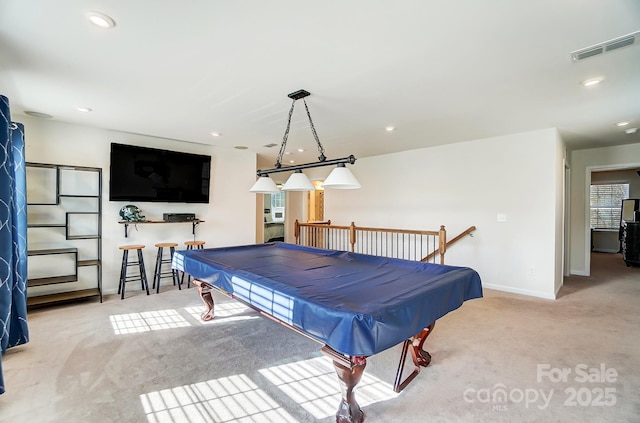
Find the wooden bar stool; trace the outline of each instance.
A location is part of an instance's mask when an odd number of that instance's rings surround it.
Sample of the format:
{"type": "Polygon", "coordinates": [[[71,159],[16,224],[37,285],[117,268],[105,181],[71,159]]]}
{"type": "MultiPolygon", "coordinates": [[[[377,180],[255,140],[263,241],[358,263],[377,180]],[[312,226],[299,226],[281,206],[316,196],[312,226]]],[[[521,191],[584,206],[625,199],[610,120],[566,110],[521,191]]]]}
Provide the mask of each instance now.
{"type": "Polygon", "coordinates": [[[181,285],[178,280],[177,271],[170,268],[170,270],[163,270],[163,265],[167,264],[171,265],[175,249],[178,244],[176,243],[158,243],[154,245],[158,248],[157,252],[152,289],[156,289],[156,293],[159,293],[160,287],[160,279],[166,277],[171,277],[174,285],[178,285],[179,290],[181,289],[181,285]],[[164,248],[169,248],[170,252],[169,257],[163,259],[163,252],[164,248]]]}
{"type": "Polygon", "coordinates": [[[143,245],[125,245],[118,248],[123,251],[122,266],[121,265],[120,279],[118,291],[118,294],[121,294],[121,299],[124,299],[125,291],[125,284],[132,281],[141,280],[141,290],[146,290],[146,294],[149,295],[149,291],[142,251],[146,247],[143,245]],[[137,251],[137,261],[129,262],[129,251],[133,250],[137,251]],[[138,266],[138,273],[133,275],[127,275],[127,269],[131,266],[138,266]]]}
{"type": "MultiPolygon", "coordinates": [[[[184,244],[187,247],[186,250],[198,249],[202,249],[205,247],[203,247],[206,242],[204,241],[199,241],[193,240],[195,241],[185,241],[184,244]]],[[[191,277],[192,276],[188,275],[187,280],[187,288],[191,287],[190,286],[191,281],[191,277]]],[[[182,277],[180,281],[180,286],[184,281],[184,277],[185,275],[183,271],[182,277]]]]}

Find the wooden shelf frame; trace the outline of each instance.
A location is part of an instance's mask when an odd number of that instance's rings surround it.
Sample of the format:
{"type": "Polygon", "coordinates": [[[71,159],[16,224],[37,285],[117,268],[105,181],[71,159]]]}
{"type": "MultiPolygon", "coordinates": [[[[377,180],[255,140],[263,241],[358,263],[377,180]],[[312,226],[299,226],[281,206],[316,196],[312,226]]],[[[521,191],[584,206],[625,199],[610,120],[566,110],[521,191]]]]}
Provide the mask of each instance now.
{"type": "Polygon", "coordinates": [[[51,169],[55,171],[55,201],[49,202],[40,201],[28,203],[27,206],[46,206],[63,210],[65,214],[65,223],[47,222],[27,223],[27,228],[64,228],[64,237],[72,246],[52,246],[42,247],[34,245],[32,250],[27,253],[32,256],[71,253],[75,255],[75,275],[66,275],[41,278],[34,278],[27,280],[30,287],[79,282],[78,267],[96,267],[96,288],[71,289],[72,285],[62,285],[60,292],[28,297],[26,305],[31,306],[70,301],[94,297],[98,297],[101,303],[103,299],[102,294],[102,169],[94,167],[43,163],[26,162],[27,167],[51,169]],[[63,186],[63,181],[67,181],[64,171],[91,172],[96,178],[95,194],[75,194],[67,192],[75,187],[73,183],[70,188],[63,186]],[[97,215],[97,222],[96,233],[71,235],[70,233],[73,223],[69,217],[74,215],[97,215]],[[76,240],[96,240],[96,256],[88,259],[78,260],[78,249],[73,245],[76,240]],[[71,199],[76,198],[96,199],[90,205],[92,211],[75,211],[72,204],[66,203],[62,199],[71,199]]]}
{"type": "Polygon", "coordinates": [[[71,274],[36,278],[28,278],[27,283],[29,287],[41,286],[72,282],[76,282],[78,279],[77,265],[78,259],[78,252],[76,247],[57,247],[59,248],[50,247],[48,248],[39,248],[28,251],[28,256],[38,256],[61,255],[73,255],[74,269],[75,273],[71,274]]]}
{"type": "Polygon", "coordinates": [[[95,297],[103,297],[101,292],[97,287],[88,289],[69,291],[52,294],[30,297],[27,298],[27,306],[30,307],[73,301],[95,297]]]}

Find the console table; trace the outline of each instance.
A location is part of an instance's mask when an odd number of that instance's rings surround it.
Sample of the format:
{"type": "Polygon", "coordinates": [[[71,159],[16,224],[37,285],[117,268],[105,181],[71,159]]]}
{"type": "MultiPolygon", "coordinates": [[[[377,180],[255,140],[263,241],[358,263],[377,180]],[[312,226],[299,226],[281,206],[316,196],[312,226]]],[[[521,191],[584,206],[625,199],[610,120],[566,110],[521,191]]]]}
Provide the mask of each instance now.
{"type": "Polygon", "coordinates": [[[192,223],[192,234],[195,235],[195,229],[198,224],[205,221],[198,219],[193,220],[183,221],[168,221],[160,220],[156,221],[152,220],[146,220],[137,222],[119,221],[118,223],[124,225],[125,238],[128,237],[128,226],[132,224],[134,225],[143,224],[164,224],[187,223],[192,223]]]}

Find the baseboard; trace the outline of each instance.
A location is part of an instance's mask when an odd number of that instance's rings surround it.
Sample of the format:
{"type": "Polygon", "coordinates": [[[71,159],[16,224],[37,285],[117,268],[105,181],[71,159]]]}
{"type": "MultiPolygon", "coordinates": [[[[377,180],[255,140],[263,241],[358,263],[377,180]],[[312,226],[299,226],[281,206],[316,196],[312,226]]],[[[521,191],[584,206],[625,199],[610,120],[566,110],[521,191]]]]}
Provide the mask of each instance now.
{"type": "Polygon", "coordinates": [[[618,253],[619,251],[619,249],[617,248],[613,249],[601,248],[595,248],[591,251],[593,252],[608,253],[618,253]]]}
{"type": "Polygon", "coordinates": [[[561,283],[556,289],[554,295],[555,295],[555,299],[559,298],[558,297],[558,295],[564,284],[565,283],[561,283]]]}
{"type": "Polygon", "coordinates": [[[573,268],[570,272],[570,276],[583,276],[587,277],[590,276],[590,272],[585,271],[584,269],[582,270],[573,270],[573,268]]]}
{"type": "Polygon", "coordinates": [[[534,291],[526,290],[504,286],[500,285],[488,284],[483,283],[483,288],[486,288],[501,291],[523,295],[552,300],[556,300],[556,295],[543,293],[538,291],[534,291]]]}

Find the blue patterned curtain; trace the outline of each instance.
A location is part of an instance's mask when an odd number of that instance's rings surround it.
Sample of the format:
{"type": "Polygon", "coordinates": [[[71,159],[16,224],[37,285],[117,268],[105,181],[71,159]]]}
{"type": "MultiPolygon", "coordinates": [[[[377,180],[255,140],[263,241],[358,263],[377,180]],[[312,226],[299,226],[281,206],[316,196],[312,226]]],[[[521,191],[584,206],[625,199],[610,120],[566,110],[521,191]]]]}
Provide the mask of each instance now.
{"type": "MultiPolygon", "coordinates": [[[[6,97],[0,95],[0,346],[3,354],[10,347],[28,342],[27,312],[26,308],[27,284],[27,241],[26,204],[26,179],[24,133],[24,125],[11,122],[9,102],[6,97]]],[[[5,387],[2,372],[2,363],[0,355],[0,394],[4,393],[5,387]]]]}

